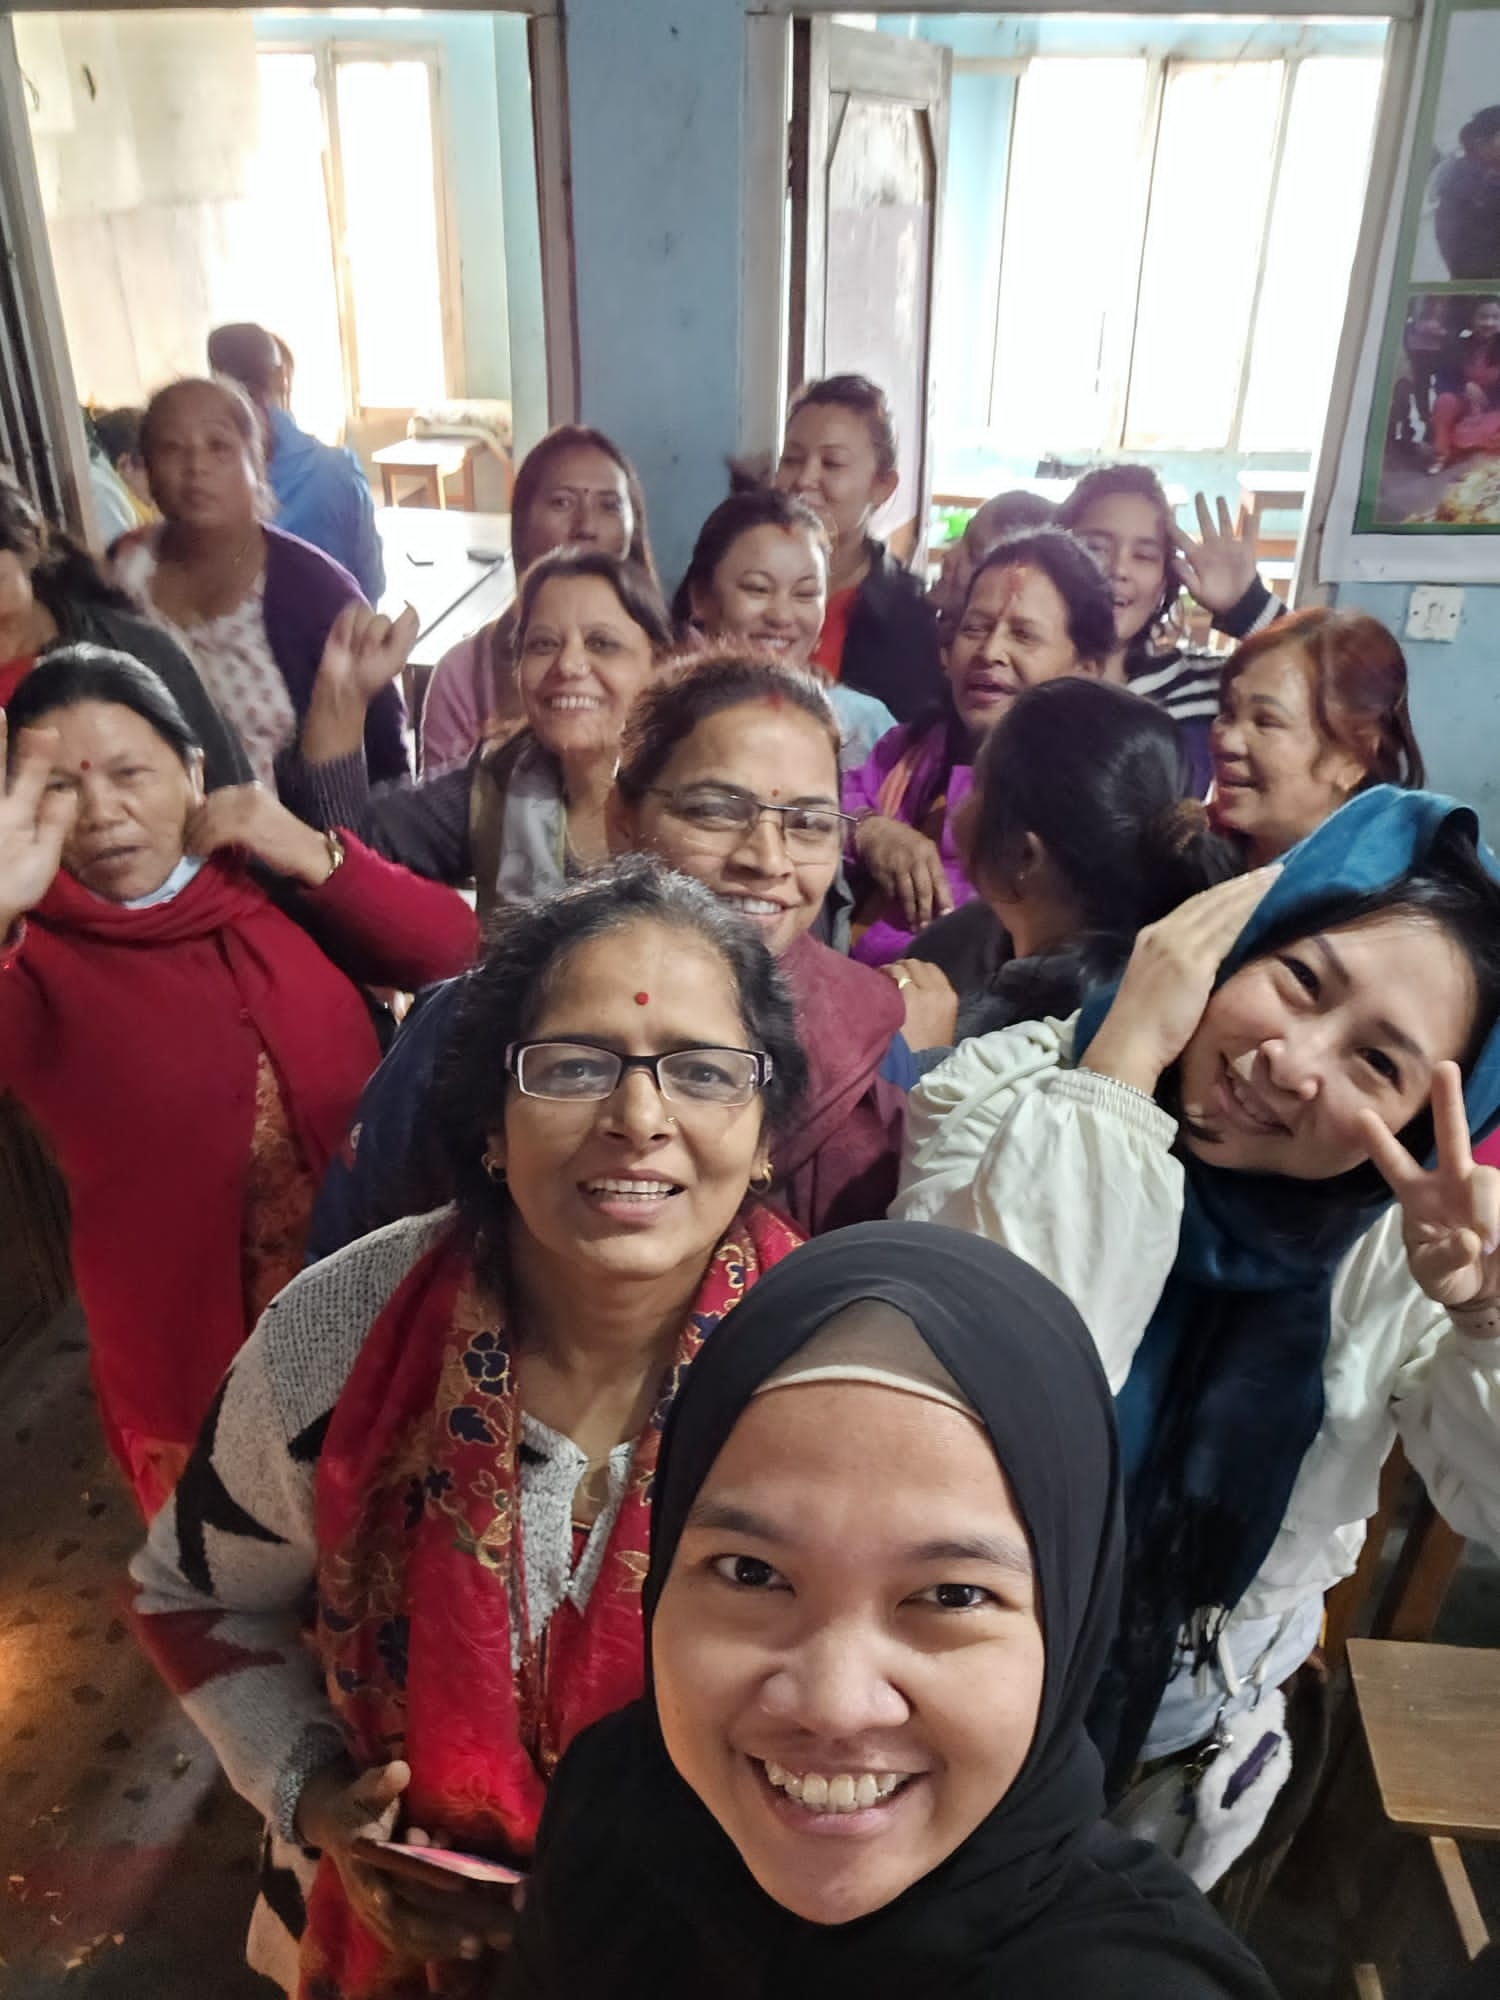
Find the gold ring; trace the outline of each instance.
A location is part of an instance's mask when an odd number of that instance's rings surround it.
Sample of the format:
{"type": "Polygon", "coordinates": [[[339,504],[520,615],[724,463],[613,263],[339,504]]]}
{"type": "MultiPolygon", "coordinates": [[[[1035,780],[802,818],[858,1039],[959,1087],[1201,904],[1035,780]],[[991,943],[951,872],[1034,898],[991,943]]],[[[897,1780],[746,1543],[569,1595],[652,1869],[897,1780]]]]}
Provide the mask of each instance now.
{"type": "Polygon", "coordinates": [[[892,974],[894,982],[901,991],[908,986],[914,984],[912,977],[907,971],[897,971],[892,974]]]}

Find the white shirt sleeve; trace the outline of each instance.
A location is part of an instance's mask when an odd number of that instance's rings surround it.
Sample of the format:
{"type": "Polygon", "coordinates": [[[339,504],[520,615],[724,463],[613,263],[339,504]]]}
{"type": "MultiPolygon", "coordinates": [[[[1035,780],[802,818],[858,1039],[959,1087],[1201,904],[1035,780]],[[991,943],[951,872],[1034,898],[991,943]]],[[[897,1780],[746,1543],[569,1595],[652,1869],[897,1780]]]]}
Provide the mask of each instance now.
{"type": "Polygon", "coordinates": [[[901,1188],[891,1215],[964,1229],[1000,1243],[1052,1279],[1076,1306],[1093,1336],[1113,1392],[1120,1389],[1174,1263],[1183,1204],[1183,1171],[1171,1152],[1177,1123],[1151,1099],[1114,1079],[1071,1067],[1072,1023],[1027,1023],[964,1043],[910,1094],[901,1188]]]}

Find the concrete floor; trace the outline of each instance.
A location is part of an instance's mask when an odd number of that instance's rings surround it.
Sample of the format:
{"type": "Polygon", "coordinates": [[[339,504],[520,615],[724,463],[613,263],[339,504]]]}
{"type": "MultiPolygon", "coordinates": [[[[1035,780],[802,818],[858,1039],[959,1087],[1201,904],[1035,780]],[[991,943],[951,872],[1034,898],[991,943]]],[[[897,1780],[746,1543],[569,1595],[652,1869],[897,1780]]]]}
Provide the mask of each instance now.
{"type": "Polygon", "coordinates": [[[255,1817],[219,1777],[213,1756],[134,1645],[128,1623],[125,1565],[141,1538],[140,1520],[102,1445],[94,1415],[81,1321],[65,1312],[43,1338],[0,1362],[0,1966],[0,1994],[11,2000],[265,2000],[276,1991],[243,1967],[242,1942],[253,1898],[258,1829],[255,1817]]]}

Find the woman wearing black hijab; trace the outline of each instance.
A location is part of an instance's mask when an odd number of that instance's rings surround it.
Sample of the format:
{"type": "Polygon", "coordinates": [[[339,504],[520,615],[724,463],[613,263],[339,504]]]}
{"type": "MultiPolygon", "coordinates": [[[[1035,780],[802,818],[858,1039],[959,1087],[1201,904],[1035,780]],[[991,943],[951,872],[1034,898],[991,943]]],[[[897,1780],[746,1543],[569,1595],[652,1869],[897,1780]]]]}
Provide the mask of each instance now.
{"type": "Polygon", "coordinates": [[[878,1223],[837,1232],[800,1249],[753,1291],[726,1336],[707,1344],[672,1410],[656,1474],[646,1611],[652,1682],[646,1698],[580,1736],[554,1778],[517,1940],[496,1990],[505,1999],[802,2000],[857,1993],[861,2000],[1083,2000],[1270,2000],[1265,1977],[1169,1859],[1103,1824],[1101,1773],[1083,1719],[1117,1620],[1121,1551],[1111,1397],[1084,1325],[1059,1290],[1018,1259],[972,1236],[933,1227],[878,1223]]]}

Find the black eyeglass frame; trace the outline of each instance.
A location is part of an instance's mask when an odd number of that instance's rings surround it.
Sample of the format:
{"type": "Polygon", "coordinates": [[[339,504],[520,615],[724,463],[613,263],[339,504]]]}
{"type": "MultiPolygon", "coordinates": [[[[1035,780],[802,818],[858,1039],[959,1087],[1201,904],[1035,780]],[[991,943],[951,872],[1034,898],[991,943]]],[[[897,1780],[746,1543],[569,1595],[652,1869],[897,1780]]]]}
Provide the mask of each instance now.
{"type": "Polygon", "coordinates": [[[504,1051],[504,1067],[524,1095],[543,1102],[599,1103],[614,1095],[630,1070],[643,1069],[651,1076],[654,1087],[664,1101],[702,1105],[716,1103],[715,1099],[681,1094],[664,1086],[659,1064],[679,1056],[732,1055],[748,1058],[755,1066],[749,1095],[739,1100],[718,1100],[719,1108],[740,1108],[764,1090],[774,1071],[773,1057],[764,1052],[719,1045],[700,1045],[665,1051],[653,1056],[627,1055],[591,1044],[554,1038],[514,1041],[504,1051]],[[618,1065],[612,1084],[597,1096],[572,1095],[559,1097],[527,1089],[521,1078],[522,1059],[532,1048],[583,1048],[618,1065]]]}

